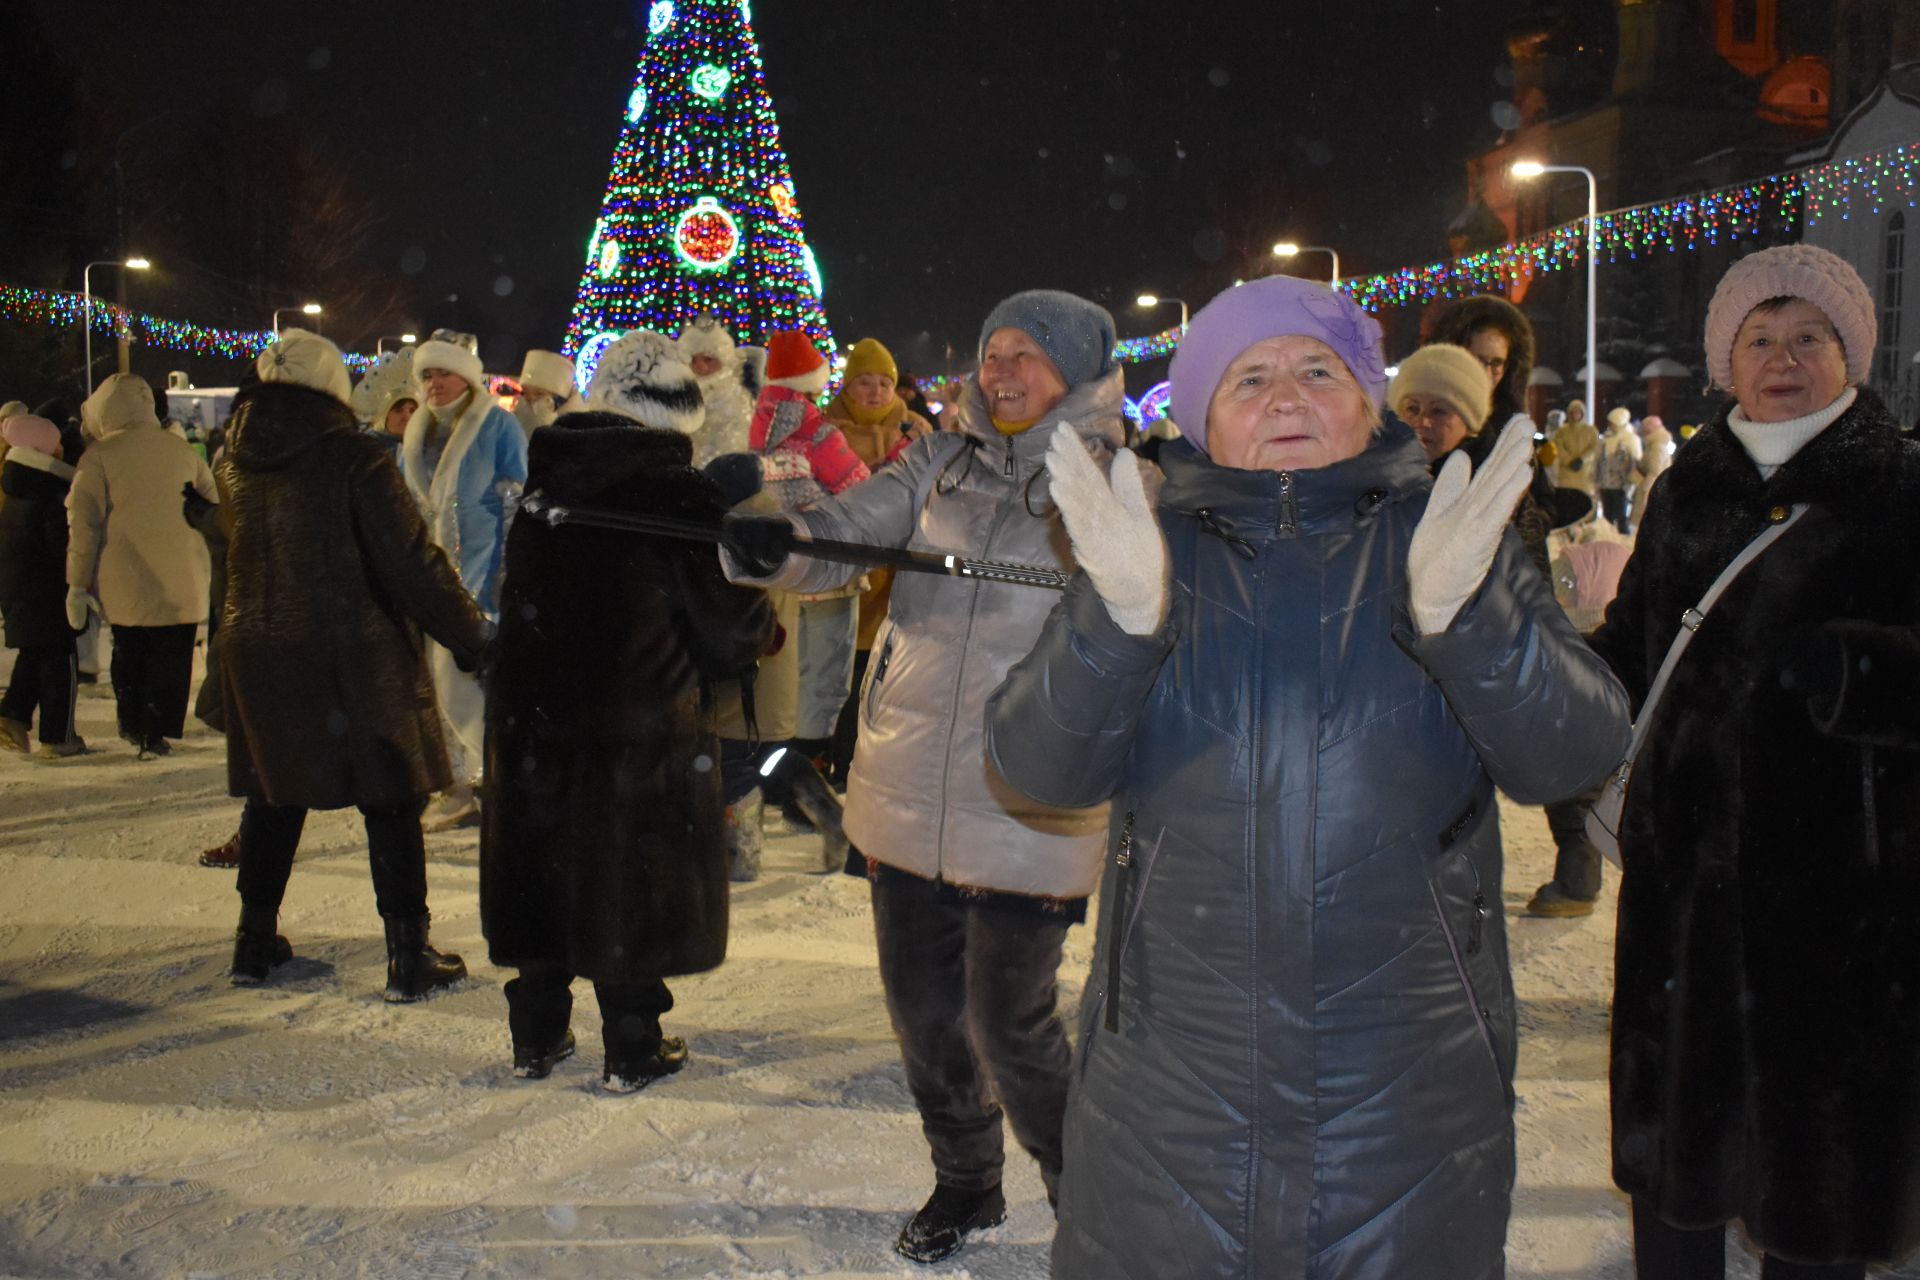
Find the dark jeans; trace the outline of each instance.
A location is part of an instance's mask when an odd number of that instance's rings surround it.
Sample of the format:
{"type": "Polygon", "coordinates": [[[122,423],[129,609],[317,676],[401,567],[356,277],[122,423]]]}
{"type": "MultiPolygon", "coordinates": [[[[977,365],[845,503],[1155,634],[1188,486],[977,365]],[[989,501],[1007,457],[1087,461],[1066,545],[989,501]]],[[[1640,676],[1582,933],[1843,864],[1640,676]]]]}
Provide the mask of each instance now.
{"type": "Polygon", "coordinates": [[[837,722],[830,749],[831,767],[828,777],[833,786],[845,790],[857,739],[861,690],[872,653],[870,649],[856,650],[851,690],[837,722]]]}
{"type": "MultiPolygon", "coordinates": [[[[1640,1197],[1632,1201],[1632,1217],[1635,1272],[1639,1280],[1725,1280],[1725,1226],[1686,1230],[1664,1223],[1640,1197]]],[[[1862,1280],[1866,1271],[1864,1261],[1820,1265],[1791,1263],[1767,1254],[1763,1259],[1761,1280],[1862,1280]]]]}
{"type": "Polygon", "coordinates": [[[42,744],[58,745],[67,741],[73,729],[76,689],[75,644],[69,636],[63,643],[22,647],[18,652],[10,682],[0,702],[0,717],[29,725],[33,724],[35,711],[39,713],[38,732],[42,744]]]}
{"type": "Polygon", "coordinates": [[[1587,837],[1585,829],[1586,814],[1601,792],[1597,788],[1571,799],[1546,805],[1545,814],[1557,847],[1554,881],[1567,897],[1589,902],[1598,896],[1602,881],[1602,855],[1587,837]]]}
{"type": "Polygon", "coordinates": [[[1062,1163],[1062,1131],[1068,1087],[1070,1050],[1056,1011],[1056,978],[1068,925],[978,904],[961,905],[939,899],[934,883],[902,874],[883,876],[873,881],[873,903],[880,972],[907,1079],[921,1115],[938,1182],[964,1190],[985,1190],[1000,1184],[1004,1162],[1001,1108],[1005,1111],[1018,1141],[1037,1162],[1050,1196],[1054,1195],[1062,1163]]]}
{"type": "MultiPolygon", "coordinates": [[[[423,837],[418,823],[423,804],[417,801],[391,807],[361,808],[367,833],[371,869],[378,912],[384,918],[414,918],[427,915],[427,891],[423,837]]],[[[242,814],[239,833],[240,848],[237,887],[244,905],[277,911],[283,899],[307,812],[305,808],[272,806],[257,798],[248,798],[242,814]]]]}
{"type": "MultiPolygon", "coordinates": [[[[638,1064],[659,1049],[662,1041],[660,1018],[674,1007],[674,998],[664,982],[657,978],[623,983],[594,982],[594,989],[602,1017],[605,1060],[614,1067],[638,1064]]],[[[521,966],[518,976],[504,984],[514,1046],[542,1050],[558,1041],[569,1025],[572,1005],[570,986],[575,976],[559,964],[533,963],[521,966]]]]}
{"type": "Polygon", "coordinates": [[[111,674],[121,735],[142,745],[163,738],[179,738],[183,735],[188,702],[196,624],[151,627],[113,626],[111,674]]]}
{"type": "Polygon", "coordinates": [[[1630,531],[1627,510],[1627,491],[1623,489],[1600,489],[1598,493],[1602,515],[1622,533],[1630,531]]]}

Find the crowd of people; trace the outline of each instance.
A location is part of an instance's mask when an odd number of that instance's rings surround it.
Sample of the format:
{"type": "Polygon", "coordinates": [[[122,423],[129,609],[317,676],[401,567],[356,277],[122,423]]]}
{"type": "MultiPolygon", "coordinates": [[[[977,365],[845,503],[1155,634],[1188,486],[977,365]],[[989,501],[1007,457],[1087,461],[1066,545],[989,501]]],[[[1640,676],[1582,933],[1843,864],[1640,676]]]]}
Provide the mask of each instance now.
{"type": "Polygon", "coordinates": [[[424,830],[478,824],[482,933],[501,969],[514,1075],[538,1081],[574,1052],[571,983],[594,984],[606,1089],[632,1093],[685,1065],[669,981],[725,962],[730,881],[753,879],[770,822],[819,833],[822,869],[868,881],[881,987],[928,1146],[935,1188],[896,1241],[907,1259],[937,1262],[1004,1217],[1005,1126],[1036,1164],[1057,1219],[1057,1276],[1499,1276],[1515,1175],[1514,1078],[1523,1033],[1509,969],[1497,792],[1545,808],[1559,858],[1525,911],[1553,918],[1593,912],[1606,851],[1621,865],[1611,1059],[1613,1177],[1630,1199],[1636,1270],[1646,1280],[1721,1277],[1729,1223],[1760,1247],[1768,1280],[1850,1280],[1920,1244],[1920,686],[1920,575],[1891,549],[1920,543],[1920,451],[1867,386],[1878,309],[1856,272],[1829,252],[1789,245],[1738,260],[1713,295],[1704,346],[1723,409],[1695,433],[1575,401],[1537,428],[1525,412],[1533,330],[1502,298],[1445,305],[1390,374],[1378,324],[1343,294],[1288,276],[1235,285],[1195,314],[1172,360],[1170,414],[1146,440],[1126,419],[1112,316],[1090,300],[1044,288],[1010,294],[980,324],[977,365],[936,428],[879,340],[855,343],[831,399],[828,355],[795,330],[748,348],[711,317],[617,339],[585,380],[561,354],[529,352],[510,406],[496,401],[471,341],[443,332],[374,366],[356,389],[332,342],[289,329],[260,354],[211,462],[166,427],[143,379],[110,376],[77,415],[0,408],[0,609],[16,662],[0,713],[0,748],[59,761],[87,751],[72,724],[81,636],[105,620],[121,735],[145,758],[182,734],[198,624],[210,625],[200,716],[224,732],[239,832],[201,860],[238,871],[233,983],[269,983],[294,952],[278,920],[308,810],[358,807],[388,949],[387,1000],[408,1003],[464,979],[465,961],[430,944],[424,830]],[[1094,963],[1071,1037],[1056,1006],[1064,939],[1100,898],[1094,963]],[[962,559],[1057,575],[1065,591],[914,568],[962,559]]]}

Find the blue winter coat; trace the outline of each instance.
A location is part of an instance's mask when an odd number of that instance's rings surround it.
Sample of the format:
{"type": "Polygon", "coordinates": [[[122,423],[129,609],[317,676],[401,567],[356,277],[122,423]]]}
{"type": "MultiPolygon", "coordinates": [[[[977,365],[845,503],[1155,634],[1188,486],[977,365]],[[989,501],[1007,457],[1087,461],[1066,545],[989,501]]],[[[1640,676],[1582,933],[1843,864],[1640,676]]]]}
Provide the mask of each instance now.
{"type": "Polygon", "coordinates": [[[399,458],[406,480],[438,545],[444,549],[482,611],[496,619],[498,583],[503,569],[506,531],[527,477],[527,436],[514,417],[479,390],[447,434],[436,459],[426,448],[427,430],[432,421],[429,409],[418,409],[407,427],[399,458]]]}
{"type": "Polygon", "coordinates": [[[989,703],[989,746],[1003,775],[1038,799],[1069,806],[1115,801],[1095,967],[1085,993],[1066,1133],[1054,1275],[1077,1280],[1318,1277],[1447,1280],[1500,1276],[1513,1176],[1514,1007],[1504,930],[1496,785],[1529,803],[1575,794],[1616,764],[1626,744],[1627,708],[1623,690],[1572,629],[1510,531],[1483,586],[1445,634],[1418,639],[1406,618],[1406,551],[1430,490],[1424,453],[1406,427],[1394,422],[1364,455],[1323,469],[1288,473],[1226,469],[1179,442],[1161,452],[1168,479],[1158,498],[1174,580],[1169,620],[1156,636],[1121,633],[1081,574],[1030,654],[989,703]]]}

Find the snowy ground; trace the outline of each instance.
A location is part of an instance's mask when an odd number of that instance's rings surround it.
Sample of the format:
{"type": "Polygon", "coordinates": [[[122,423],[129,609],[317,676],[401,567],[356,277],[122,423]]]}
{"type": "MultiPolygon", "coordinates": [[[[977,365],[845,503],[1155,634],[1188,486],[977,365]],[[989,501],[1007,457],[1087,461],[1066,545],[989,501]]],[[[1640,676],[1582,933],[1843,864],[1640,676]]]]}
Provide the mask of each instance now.
{"type": "MultiPolygon", "coordinates": [[[[1014,1149],[1008,1165],[1009,1221],[940,1267],[914,1267],[890,1252],[899,1225],[931,1188],[931,1174],[883,1008],[863,883],[809,873],[813,841],[791,836],[772,843],[762,880],[736,888],[730,958],[718,972],[673,983],[680,1004],[667,1023],[692,1046],[686,1071],[635,1096],[599,1092],[598,1014],[579,983],[575,1022],[583,1052],[542,1083],[511,1078],[501,973],[486,965],[477,921],[476,836],[428,837],[435,942],[465,954],[476,976],[459,990],[413,1007],[383,1004],[384,956],[356,814],[312,816],[281,920],[298,958],[268,989],[233,989],[225,975],[237,905],[230,874],[198,868],[194,855],[232,833],[238,806],[224,795],[223,742],[196,724],[170,759],[139,764],[112,731],[112,702],[102,687],[82,696],[81,727],[96,753],[57,765],[0,757],[0,1276],[732,1277],[1044,1277],[1052,1222],[1032,1163],[1014,1149]]],[[[1608,1181],[1605,1048],[1613,905],[1610,885],[1601,910],[1583,922],[1511,921],[1522,1035],[1519,1088],[1520,1171],[1508,1251],[1513,1277],[1629,1277],[1624,1203],[1608,1181]]],[[[1504,807],[1510,915],[1551,869],[1551,848],[1539,812],[1504,807]]],[[[1072,932],[1062,982],[1071,1005],[1088,967],[1091,931],[1072,932]]]]}

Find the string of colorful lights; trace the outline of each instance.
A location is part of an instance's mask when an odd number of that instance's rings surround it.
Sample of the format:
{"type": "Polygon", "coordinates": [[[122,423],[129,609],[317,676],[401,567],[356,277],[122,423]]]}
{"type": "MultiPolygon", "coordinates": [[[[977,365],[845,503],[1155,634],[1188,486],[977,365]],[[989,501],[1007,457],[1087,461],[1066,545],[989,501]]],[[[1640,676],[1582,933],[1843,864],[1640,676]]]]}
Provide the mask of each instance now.
{"type": "Polygon", "coordinates": [[[648,12],[648,41],[640,58],[565,343],[584,387],[606,346],[627,330],[645,328],[672,334],[703,311],[713,314],[740,342],[762,342],[776,329],[801,329],[831,358],[835,348],[821,300],[824,282],[806,237],[745,0],[655,0],[648,12]]]}
{"type": "MultiPolygon", "coordinates": [[[[625,193],[638,161],[630,125],[645,117],[650,93],[643,82],[635,85],[607,207],[588,249],[589,268],[568,340],[597,326],[574,350],[629,327],[674,327],[700,310],[712,310],[740,336],[753,340],[774,327],[803,327],[830,353],[817,266],[805,242],[784,153],[780,151],[751,33],[742,26],[744,65],[750,70],[755,114],[764,111],[767,183],[764,202],[737,196],[731,210],[706,187],[677,206],[655,193],[649,206],[656,217],[672,208],[674,244],[683,269],[661,267],[659,248],[648,249],[634,208],[641,196],[625,193]],[[642,278],[626,274],[641,261],[649,266],[645,298],[633,291],[642,278]],[[765,297],[754,294],[747,273],[753,265],[770,286],[765,297]],[[700,283],[717,276],[728,281],[725,290],[704,292],[700,283]],[[742,232],[742,214],[757,230],[742,232]]],[[[1684,250],[1756,233],[1765,219],[1787,227],[1920,201],[1920,141],[1734,186],[1600,214],[1597,240],[1610,261],[1684,250]]],[[[1585,227],[1577,220],[1527,239],[1456,259],[1349,279],[1339,285],[1370,311],[1501,289],[1519,277],[1581,266],[1585,227]]],[[[141,346],[248,360],[273,340],[271,331],[208,327],[125,309],[95,296],[91,323],[96,333],[141,346]]],[[[0,284],[0,320],[78,328],[85,312],[82,294],[0,284]]],[[[1116,358],[1129,363],[1168,357],[1179,343],[1178,326],[1116,344],[1116,358]]],[[[741,0],[679,0],[683,8],[704,4],[746,12],[741,0]]],[[[672,27],[673,0],[656,0],[654,14],[670,14],[655,36],[672,27]]],[[[346,362],[357,372],[368,368],[372,357],[348,352],[346,362]]],[[[691,152],[692,143],[667,138],[676,152],[691,152]]]]}
{"type": "MultiPolygon", "coordinates": [[[[1597,245],[1609,263],[1660,252],[1673,253],[1755,234],[1768,222],[1787,230],[1868,207],[1877,213],[1893,202],[1915,208],[1920,192],[1920,141],[1724,188],[1602,213],[1596,221],[1597,245]]],[[[1342,280],[1338,287],[1370,311],[1503,290],[1518,279],[1584,265],[1585,220],[1575,220],[1529,238],[1454,259],[1342,280]]],[[[1166,357],[1177,345],[1181,330],[1177,327],[1118,343],[1116,358],[1131,363],[1166,357]]]]}

